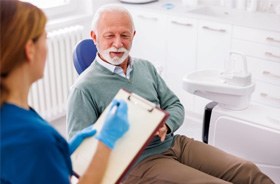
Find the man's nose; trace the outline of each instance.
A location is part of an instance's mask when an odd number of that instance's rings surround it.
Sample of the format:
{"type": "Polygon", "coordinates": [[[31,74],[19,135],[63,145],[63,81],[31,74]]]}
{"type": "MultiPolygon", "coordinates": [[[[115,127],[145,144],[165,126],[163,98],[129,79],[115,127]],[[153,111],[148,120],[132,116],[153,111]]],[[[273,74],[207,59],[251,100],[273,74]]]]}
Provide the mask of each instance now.
{"type": "Polygon", "coordinates": [[[115,38],[113,42],[113,46],[116,48],[119,48],[123,47],[123,43],[121,38],[122,37],[119,36],[115,37],[115,38]]]}

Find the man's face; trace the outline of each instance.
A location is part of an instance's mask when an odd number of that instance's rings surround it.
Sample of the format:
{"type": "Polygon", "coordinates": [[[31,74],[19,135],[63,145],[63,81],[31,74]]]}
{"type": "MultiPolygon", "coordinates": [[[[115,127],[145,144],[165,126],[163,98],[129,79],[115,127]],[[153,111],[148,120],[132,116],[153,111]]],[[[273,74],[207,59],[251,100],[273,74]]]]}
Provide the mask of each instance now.
{"type": "Polygon", "coordinates": [[[118,12],[104,12],[101,16],[99,21],[97,25],[97,29],[96,33],[92,31],[92,37],[96,44],[99,53],[102,59],[114,65],[119,65],[128,59],[129,52],[131,48],[133,39],[135,33],[129,16],[127,14],[118,12]]]}

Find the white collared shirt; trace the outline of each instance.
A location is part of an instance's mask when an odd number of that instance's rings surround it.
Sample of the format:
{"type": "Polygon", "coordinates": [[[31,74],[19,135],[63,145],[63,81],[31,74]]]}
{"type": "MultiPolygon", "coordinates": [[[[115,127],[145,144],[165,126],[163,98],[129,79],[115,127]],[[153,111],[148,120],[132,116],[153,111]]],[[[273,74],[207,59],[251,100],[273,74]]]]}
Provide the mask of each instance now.
{"type": "Polygon", "coordinates": [[[130,56],[129,59],[129,63],[127,68],[126,75],[125,75],[123,70],[120,66],[116,66],[108,63],[104,61],[99,57],[98,52],[96,56],[96,61],[101,65],[106,68],[112,72],[117,74],[128,79],[130,79],[130,75],[133,68],[132,69],[133,62],[130,56]]]}

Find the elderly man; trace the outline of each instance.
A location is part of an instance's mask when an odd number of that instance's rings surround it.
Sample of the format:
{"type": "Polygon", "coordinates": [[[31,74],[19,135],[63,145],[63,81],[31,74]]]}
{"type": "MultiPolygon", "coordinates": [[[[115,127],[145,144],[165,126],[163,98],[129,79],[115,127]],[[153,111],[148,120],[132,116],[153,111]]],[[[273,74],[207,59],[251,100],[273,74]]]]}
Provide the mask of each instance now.
{"type": "Polygon", "coordinates": [[[69,106],[67,116],[68,133],[71,137],[78,131],[94,123],[113,98],[120,88],[124,88],[139,95],[156,104],[171,114],[164,126],[159,129],[153,140],[146,148],[143,153],[125,178],[124,183],[215,183],[263,183],[274,183],[265,175],[252,163],[233,156],[204,143],[197,141],[181,135],[173,135],[183,122],[184,118],[184,109],[178,98],[174,94],[167,86],[163,80],[158,74],[155,68],[150,62],[140,59],[132,58],[129,54],[135,34],[134,24],[131,16],[125,8],[118,6],[108,5],[102,7],[97,11],[92,23],[92,27],[91,36],[98,50],[95,60],[80,77],[74,85],[69,96],[69,106]]]}

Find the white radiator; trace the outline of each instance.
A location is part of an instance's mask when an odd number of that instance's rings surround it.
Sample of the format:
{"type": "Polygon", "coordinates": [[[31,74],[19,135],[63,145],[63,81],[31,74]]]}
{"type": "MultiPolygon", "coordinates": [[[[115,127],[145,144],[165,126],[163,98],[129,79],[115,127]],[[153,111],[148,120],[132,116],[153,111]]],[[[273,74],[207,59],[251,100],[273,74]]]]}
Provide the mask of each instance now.
{"type": "Polygon", "coordinates": [[[68,92],[70,88],[77,76],[77,74],[73,64],[73,50],[78,41],[83,40],[83,27],[78,25],[49,32],[47,41],[48,47],[48,55],[43,79],[40,80],[33,85],[29,97],[29,104],[44,118],[49,121],[51,121],[61,117],[65,115],[66,104],[68,92]]]}

